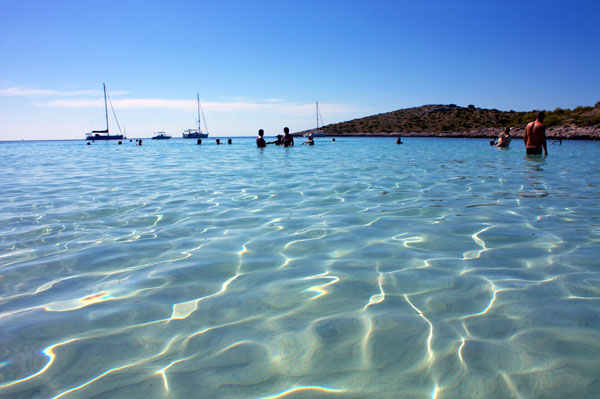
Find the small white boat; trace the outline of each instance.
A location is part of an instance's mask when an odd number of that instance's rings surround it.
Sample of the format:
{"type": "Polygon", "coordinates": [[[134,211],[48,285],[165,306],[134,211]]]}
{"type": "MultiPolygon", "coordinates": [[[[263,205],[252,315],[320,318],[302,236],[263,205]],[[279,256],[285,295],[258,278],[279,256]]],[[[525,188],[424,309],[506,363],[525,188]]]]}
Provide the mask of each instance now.
{"type": "Polygon", "coordinates": [[[154,140],[162,140],[171,139],[172,137],[170,136],[165,134],[165,132],[155,132],[156,135],[151,138],[154,140]]]}

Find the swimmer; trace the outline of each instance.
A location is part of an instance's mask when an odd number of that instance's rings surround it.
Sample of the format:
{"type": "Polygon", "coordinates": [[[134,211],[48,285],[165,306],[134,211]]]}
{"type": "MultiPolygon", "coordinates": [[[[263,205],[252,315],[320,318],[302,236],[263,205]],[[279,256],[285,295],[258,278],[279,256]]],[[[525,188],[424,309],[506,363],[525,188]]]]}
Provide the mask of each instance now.
{"type": "Polygon", "coordinates": [[[294,141],[293,136],[290,135],[288,126],[287,128],[286,126],[284,129],[284,135],[282,141],[283,146],[286,147],[294,146],[294,141]]]}
{"type": "Polygon", "coordinates": [[[264,148],[268,145],[267,144],[264,139],[264,131],[263,129],[259,129],[258,133],[258,137],[256,139],[256,144],[258,148],[264,148]]]}
{"type": "Polygon", "coordinates": [[[307,141],[302,143],[302,145],[309,145],[313,146],[315,144],[313,138],[312,134],[311,136],[310,134],[307,141]]]}
{"type": "Polygon", "coordinates": [[[276,140],[269,142],[265,143],[268,144],[274,144],[279,146],[283,144],[283,136],[278,134],[276,140]]]}
{"type": "Polygon", "coordinates": [[[511,135],[510,134],[510,127],[506,127],[504,132],[502,132],[499,136],[499,138],[496,145],[498,148],[508,148],[512,139],[511,135]]]}

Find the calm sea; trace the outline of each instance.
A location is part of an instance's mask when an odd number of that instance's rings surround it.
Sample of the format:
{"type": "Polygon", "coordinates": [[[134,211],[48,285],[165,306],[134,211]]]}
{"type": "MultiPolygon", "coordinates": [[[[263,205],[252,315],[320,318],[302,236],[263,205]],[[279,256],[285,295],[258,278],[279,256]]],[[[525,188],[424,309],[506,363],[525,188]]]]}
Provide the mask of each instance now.
{"type": "Polygon", "coordinates": [[[5,398],[588,398],[600,396],[600,142],[567,141],[549,146],[549,157],[525,157],[522,141],[515,140],[507,151],[488,146],[488,140],[408,138],[396,146],[393,138],[316,138],[316,146],[276,147],[257,149],[252,138],[233,138],[233,145],[215,145],[212,139],[197,147],[195,140],[144,141],[142,145],[75,141],[0,143],[0,397],[5,398]]]}

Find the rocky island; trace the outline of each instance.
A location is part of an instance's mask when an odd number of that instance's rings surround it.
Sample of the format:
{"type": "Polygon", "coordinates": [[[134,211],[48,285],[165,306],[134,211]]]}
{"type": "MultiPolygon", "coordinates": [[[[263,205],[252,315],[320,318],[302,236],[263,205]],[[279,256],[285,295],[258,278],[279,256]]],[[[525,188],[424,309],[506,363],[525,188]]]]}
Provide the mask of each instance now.
{"type": "MultiPolygon", "coordinates": [[[[500,131],[510,126],[512,137],[522,137],[527,123],[535,120],[536,111],[521,112],[479,108],[472,105],[465,107],[450,104],[448,105],[427,105],[394,111],[324,126],[318,131],[328,136],[379,136],[434,137],[489,138],[497,137],[500,131]]],[[[552,111],[546,111],[547,138],[556,139],[600,140],[600,101],[593,106],[580,106],[572,110],[557,108],[552,111]]],[[[314,133],[313,129],[295,133],[295,135],[314,133]]]]}

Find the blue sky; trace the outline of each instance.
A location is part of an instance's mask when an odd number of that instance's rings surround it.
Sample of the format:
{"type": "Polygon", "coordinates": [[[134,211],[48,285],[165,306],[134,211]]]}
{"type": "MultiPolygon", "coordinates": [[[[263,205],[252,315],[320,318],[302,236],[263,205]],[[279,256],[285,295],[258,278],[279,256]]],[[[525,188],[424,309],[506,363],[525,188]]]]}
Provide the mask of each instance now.
{"type": "Polygon", "coordinates": [[[102,82],[106,82],[119,122],[129,137],[149,137],[159,129],[178,137],[184,129],[195,127],[196,92],[200,95],[211,136],[250,136],[263,127],[268,135],[279,134],[285,125],[294,132],[315,127],[315,101],[319,101],[324,124],[342,121],[413,106],[451,103],[509,110],[569,108],[600,102],[600,1],[327,1],[154,1],[150,0],[92,1],[0,0],[0,140],[83,138],[88,130],[103,128],[102,82]]]}

